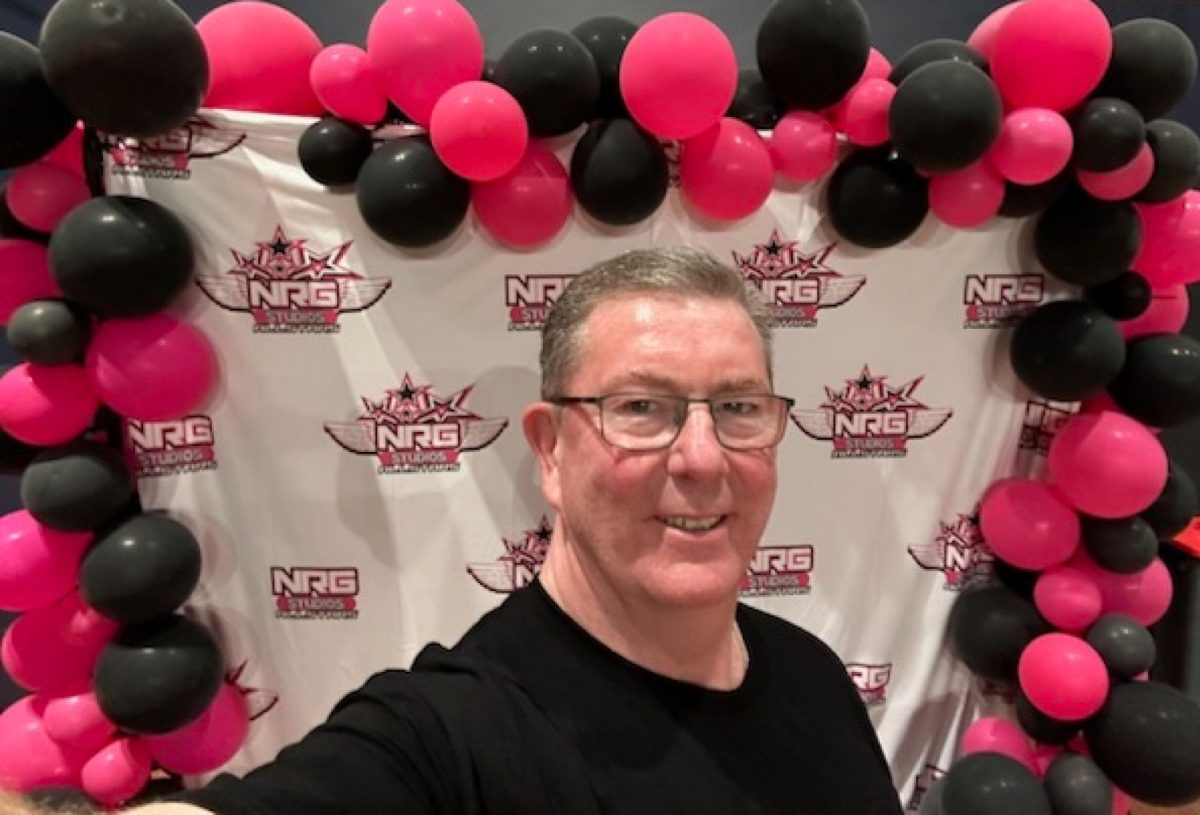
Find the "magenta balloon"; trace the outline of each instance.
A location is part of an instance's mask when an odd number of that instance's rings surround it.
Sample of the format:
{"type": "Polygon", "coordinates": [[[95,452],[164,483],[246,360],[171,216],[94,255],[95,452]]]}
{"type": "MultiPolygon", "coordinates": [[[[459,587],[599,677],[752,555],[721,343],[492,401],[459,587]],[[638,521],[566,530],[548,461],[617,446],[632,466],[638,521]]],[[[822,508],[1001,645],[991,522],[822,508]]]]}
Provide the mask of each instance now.
{"type": "Polygon", "coordinates": [[[1150,305],[1143,314],[1133,319],[1119,322],[1118,325],[1126,339],[1158,333],[1179,333],[1187,322],[1190,306],[1187,290],[1184,284],[1176,285],[1153,291],[1150,305]]]}
{"type": "Polygon", "coordinates": [[[62,607],[63,601],[55,605],[33,610],[16,618],[6,631],[0,645],[0,660],[11,678],[21,686],[38,693],[55,693],[89,677],[104,643],[77,645],[66,640],[62,607]]]}
{"type": "Polygon", "coordinates": [[[120,628],[119,623],[103,616],[86,602],[79,591],[74,591],[55,604],[55,612],[60,620],[58,627],[66,643],[71,646],[87,649],[99,649],[109,642],[120,628]]]}
{"type": "Polygon", "coordinates": [[[1153,288],[1157,289],[1200,280],[1200,191],[1190,190],[1179,198],[1162,204],[1135,204],[1143,226],[1144,237],[1142,247],[1133,262],[1133,268],[1147,278],[1153,288]]]}
{"type": "Polygon", "coordinates": [[[1065,565],[1052,568],[1039,575],[1034,588],[1034,601],[1039,611],[1045,619],[1057,628],[1073,633],[1082,632],[1098,619],[1102,610],[1102,593],[1094,580],[1081,570],[1065,565]]]}
{"type": "Polygon", "coordinates": [[[878,78],[886,79],[890,75],[892,68],[890,61],[876,48],[872,47],[870,50],[867,63],[859,82],[869,79],[878,78]]]}
{"type": "Polygon", "coordinates": [[[382,77],[384,89],[392,101],[416,123],[428,126],[436,103],[443,93],[460,83],[480,79],[484,62],[483,39],[478,27],[466,9],[454,0],[386,0],[376,12],[370,24],[367,37],[367,51],[382,77]]]}
{"type": "Polygon", "coordinates": [[[196,327],[165,314],[160,313],[141,318],[108,320],[98,325],[86,357],[87,373],[99,398],[124,417],[150,421],[180,418],[196,409],[214,388],[217,372],[216,356],[206,337],[196,327]]]}
{"type": "Polygon", "coordinates": [[[1050,445],[1048,461],[1051,482],[1067,501],[1083,513],[1102,518],[1123,518],[1137,514],[1152,504],[1161,493],[1167,478],[1167,455],[1154,433],[1132,418],[1115,411],[1074,416],[1061,427],[1050,445]]]}
{"type": "Polygon", "coordinates": [[[45,156],[44,160],[70,171],[79,176],[85,176],[85,169],[83,163],[84,126],[81,121],[71,131],[65,139],[45,156]]]}
{"type": "Polygon", "coordinates": [[[1103,660],[1091,645],[1078,637],[1062,633],[1051,633],[1035,638],[1023,651],[1018,664],[1018,675],[1021,688],[1031,703],[1044,714],[1057,719],[1071,721],[1084,719],[1098,711],[1103,705],[1109,691],[1109,676],[1103,660]]]}
{"type": "Polygon", "coordinates": [[[100,710],[95,694],[90,688],[90,683],[85,683],[83,687],[76,687],[60,696],[49,698],[46,703],[43,717],[46,733],[57,743],[75,752],[93,754],[107,744],[116,731],[116,727],[100,710]]]}
{"type": "Polygon", "coordinates": [[[843,101],[837,107],[837,127],[855,145],[870,147],[882,145],[890,139],[889,112],[897,87],[884,78],[869,78],[863,80],[850,90],[843,101]]]}
{"type": "Polygon", "coordinates": [[[737,88],[738,68],[733,46],[719,27],[700,15],[684,12],[672,12],[655,17],[642,25],[630,39],[620,63],[619,80],[622,96],[631,115],[646,130],[662,138],[685,140],[699,135],[718,122],[729,108],[737,88]]]}
{"type": "Polygon", "coordinates": [[[790,181],[807,182],[821,178],[831,170],[836,161],[838,152],[837,134],[833,126],[822,116],[816,112],[793,110],[782,117],[768,138],[767,145],[776,171],[790,181]]]}
{"type": "Polygon", "coordinates": [[[987,59],[991,61],[996,37],[1005,21],[1020,3],[1012,2],[995,10],[976,27],[968,39],[967,44],[987,59]]]}
{"type": "Polygon", "coordinates": [[[522,249],[543,244],[559,233],[571,215],[573,199],[567,172],[555,154],[539,142],[531,141],[517,167],[499,179],[475,184],[472,189],[472,200],[475,211],[484,229],[499,242],[509,247],[522,249]]]}
{"type": "Polygon", "coordinates": [[[992,40],[990,66],[992,76],[1008,108],[1043,107],[1062,112],[1081,102],[1097,87],[1108,66],[1113,46],[1111,29],[1103,12],[1090,0],[1025,0],[1008,14],[992,40]]]}
{"type": "Polygon", "coordinates": [[[86,756],[77,755],[52,740],[46,732],[42,716],[46,701],[39,696],[27,696],[14,702],[0,713],[0,789],[20,793],[43,787],[58,786],[78,787],[80,770],[86,756]]]}
{"type": "Polygon", "coordinates": [[[57,445],[73,439],[89,427],[99,403],[83,368],[75,365],[47,366],[21,363],[0,377],[0,427],[14,437],[31,445],[57,445]]]}
{"type": "Polygon", "coordinates": [[[158,764],[167,770],[184,774],[196,774],[210,772],[219,768],[233,757],[244,742],[249,723],[248,713],[243,696],[235,685],[224,683],[208,709],[197,719],[180,729],[164,735],[146,737],[145,741],[158,764]]]}
{"type": "Polygon", "coordinates": [[[529,142],[528,124],[519,103],[508,91],[492,83],[476,80],[459,84],[445,92],[434,106],[429,127],[432,144],[439,157],[451,171],[464,178],[475,181],[491,181],[511,172],[521,160],[529,142]]]}
{"type": "Polygon", "coordinates": [[[1070,125],[1060,113],[1046,108],[1025,108],[1011,112],[1004,118],[999,136],[987,155],[987,159],[1002,176],[1013,183],[1024,185],[1036,185],[1051,180],[1067,166],[1073,150],[1073,133],[1070,125]]]}
{"type": "Polygon", "coordinates": [[[384,90],[382,76],[363,49],[349,44],[334,44],[323,49],[312,62],[309,76],[314,91],[321,104],[331,113],[340,118],[368,125],[378,123],[387,113],[387,96],[384,90]]]}
{"type": "Polygon", "coordinates": [[[1104,613],[1122,613],[1133,617],[1147,627],[1158,621],[1166,612],[1173,596],[1173,584],[1169,571],[1160,559],[1156,559],[1145,570],[1129,575],[1120,575],[1095,567],[1102,572],[1099,583],[1104,605],[1104,613]]]}
{"type": "Polygon", "coordinates": [[[82,768],[80,778],[82,787],[93,799],[106,806],[115,806],[126,802],[140,791],[149,779],[152,763],[149,751],[140,738],[124,737],[112,742],[89,759],[82,768]]]}
{"type": "Polygon", "coordinates": [[[16,239],[0,239],[0,323],[6,324],[14,311],[31,300],[49,298],[62,298],[62,293],[53,278],[48,263],[48,253],[45,246],[32,241],[16,239]]]}
{"type": "Polygon", "coordinates": [[[309,75],[311,64],[323,47],[319,37],[300,17],[277,5],[253,0],[240,0],[218,6],[201,18],[195,27],[206,49],[210,71],[210,82],[203,106],[305,116],[319,115],[324,111],[311,85],[309,75]]]}
{"type": "Polygon", "coordinates": [[[1148,144],[1143,144],[1136,156],[1127,164],[1109,172],[1091,172],[1076,168],[1076,177],[1083,189],[1098,200],[1113,201],[1125,200],[1132,197],[1142,190],[1150,180],[1155,167],[1154,156],[1148,144]]]}
{"type": "Polygon", "coordinates": [[[999,481],[988,490],[982,500],[980,511],[980,528],[985,540],[997,557],[1019,568],[1030,570],[1044,569],[1067,560],[1077,548],[1080,540],[1080,528],[1078,516],[1056,493],[1043,483],[1029,479],[1012,478],[999,481]]]}
{"type": "Polygon", "coordinates": [[[27,611],[48,605],[68,594],[76,586],[79,563],[92,538],[91,534],[58,531],[40,524],[24,509],[0,517],[0,609],[12,611],[27,611]]]}
{"type": "Polygon", "coordinates": [[[745,122],[725,117],[710,129],[683,144],[680,159],[680,185],[684,198],[697,210],[707,217],[722,221],[734,221],[751,215],[765,203],[773,184],[773,165],[769,151],[759,134],[745,122]]]}
{"type": "Polygon", "coordinates": [[[48,161],[40,161],[17,170],[9,181],[6,192],[6,201],[11,212],[16,219],[31,229],[46,233],[52,232],[66,215],[77,206],[90,198],[90,192],[84,178],[80,175],[48,161]]]}
{"type": "Polygon", "coordinates": [[[1024,765],[1032,772],[1037,772],[1034,750],[1028,739],[1018,726],[1004,719],[997,717],[983,717],[972,723],[964,733],[960,753],[966,755],[981,752],[994,752],[1009,756],[1024,765]]]}
{"type": "Polygon", "coordinates": [[[960,170],[935,175],[930,179],[929,192],[930,210],[944,223],[955,228],[970,228],[984,224],[998,213],[1003,202],[1005,191],[1004,181],[988,166],[987,162],[980,160],[960,170]]]}

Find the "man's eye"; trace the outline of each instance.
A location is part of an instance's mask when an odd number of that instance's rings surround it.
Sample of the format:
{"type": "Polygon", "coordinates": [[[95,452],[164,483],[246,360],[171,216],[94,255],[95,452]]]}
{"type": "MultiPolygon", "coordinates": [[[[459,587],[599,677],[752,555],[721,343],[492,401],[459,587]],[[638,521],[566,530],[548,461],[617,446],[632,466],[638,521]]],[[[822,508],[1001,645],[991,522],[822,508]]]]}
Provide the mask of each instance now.
{"type": "Polygon", "coordinates": [[[730,399],[718,402],[718,408],[721,412],[732,415],[743,416],[753,415],[761,410],[761,406],[758,402],[747,400],[730,399]]]}
{"type": "Polygon", "coordinates": [[[614,406],[615,410],[622,415],[637,416],[649,416],[661,413],[663,409],[662,401],[645,398],[628,398],[616,402],[614,406]]]}

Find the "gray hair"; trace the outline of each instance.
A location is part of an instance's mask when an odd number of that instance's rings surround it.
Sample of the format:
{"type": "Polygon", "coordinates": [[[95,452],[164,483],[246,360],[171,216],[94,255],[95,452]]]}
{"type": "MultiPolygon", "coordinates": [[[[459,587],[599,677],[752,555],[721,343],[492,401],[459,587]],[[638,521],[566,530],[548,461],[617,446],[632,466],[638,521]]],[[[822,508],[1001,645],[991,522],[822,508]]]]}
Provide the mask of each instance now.
{"type": "Polygon", "coordinates": [[[772,339],[771,316],[759,292],[734,269],[720,262],[707,251],[689,246],[670,249],[633,250],[596,264],[575,277],[550,310],[543,328],[540,358],[542,399],[560,396],[579,363],[584,322],[600,303],[628,294],[661,293],[732,301],[741,306],[751,320],[762,342],[768,371],[772,371],[772,339]]]}

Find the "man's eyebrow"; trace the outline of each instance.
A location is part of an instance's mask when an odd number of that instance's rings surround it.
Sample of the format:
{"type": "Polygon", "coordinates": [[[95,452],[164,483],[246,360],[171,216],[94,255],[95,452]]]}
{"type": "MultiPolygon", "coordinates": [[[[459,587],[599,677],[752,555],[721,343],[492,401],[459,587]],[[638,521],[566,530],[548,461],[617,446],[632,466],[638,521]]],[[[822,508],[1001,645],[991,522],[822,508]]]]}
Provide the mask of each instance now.
{"type": "MultiPolygon", "coordinates": [[[[633,370],[622,374],[611,383],[608,390],[619,389],[631,386],[649,388],[671,393],[681,393],[685,390],[675,381],[668,377],[644,371],[633,370]]],[[[712,390],[713,394],[756,392],[770,392],[770,386],[761,379],[754,377],[719,381],[712,390]]]]}

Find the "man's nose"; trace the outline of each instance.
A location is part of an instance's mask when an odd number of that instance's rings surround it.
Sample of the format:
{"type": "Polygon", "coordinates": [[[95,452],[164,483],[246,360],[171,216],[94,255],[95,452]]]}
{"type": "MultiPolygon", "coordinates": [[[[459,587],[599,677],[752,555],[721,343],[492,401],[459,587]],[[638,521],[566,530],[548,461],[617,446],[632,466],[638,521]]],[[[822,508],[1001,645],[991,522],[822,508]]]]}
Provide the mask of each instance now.
{"type": "Polygon", "coordinates": [[[670,459],[677,461],[678,472],[691,472],[702,474],[718,471],[724,464],[724,449],[717,438],[715,425],[709,405],[705,403],[693,403],[688,405],[679,433],[670,450],[670,459]]]}

